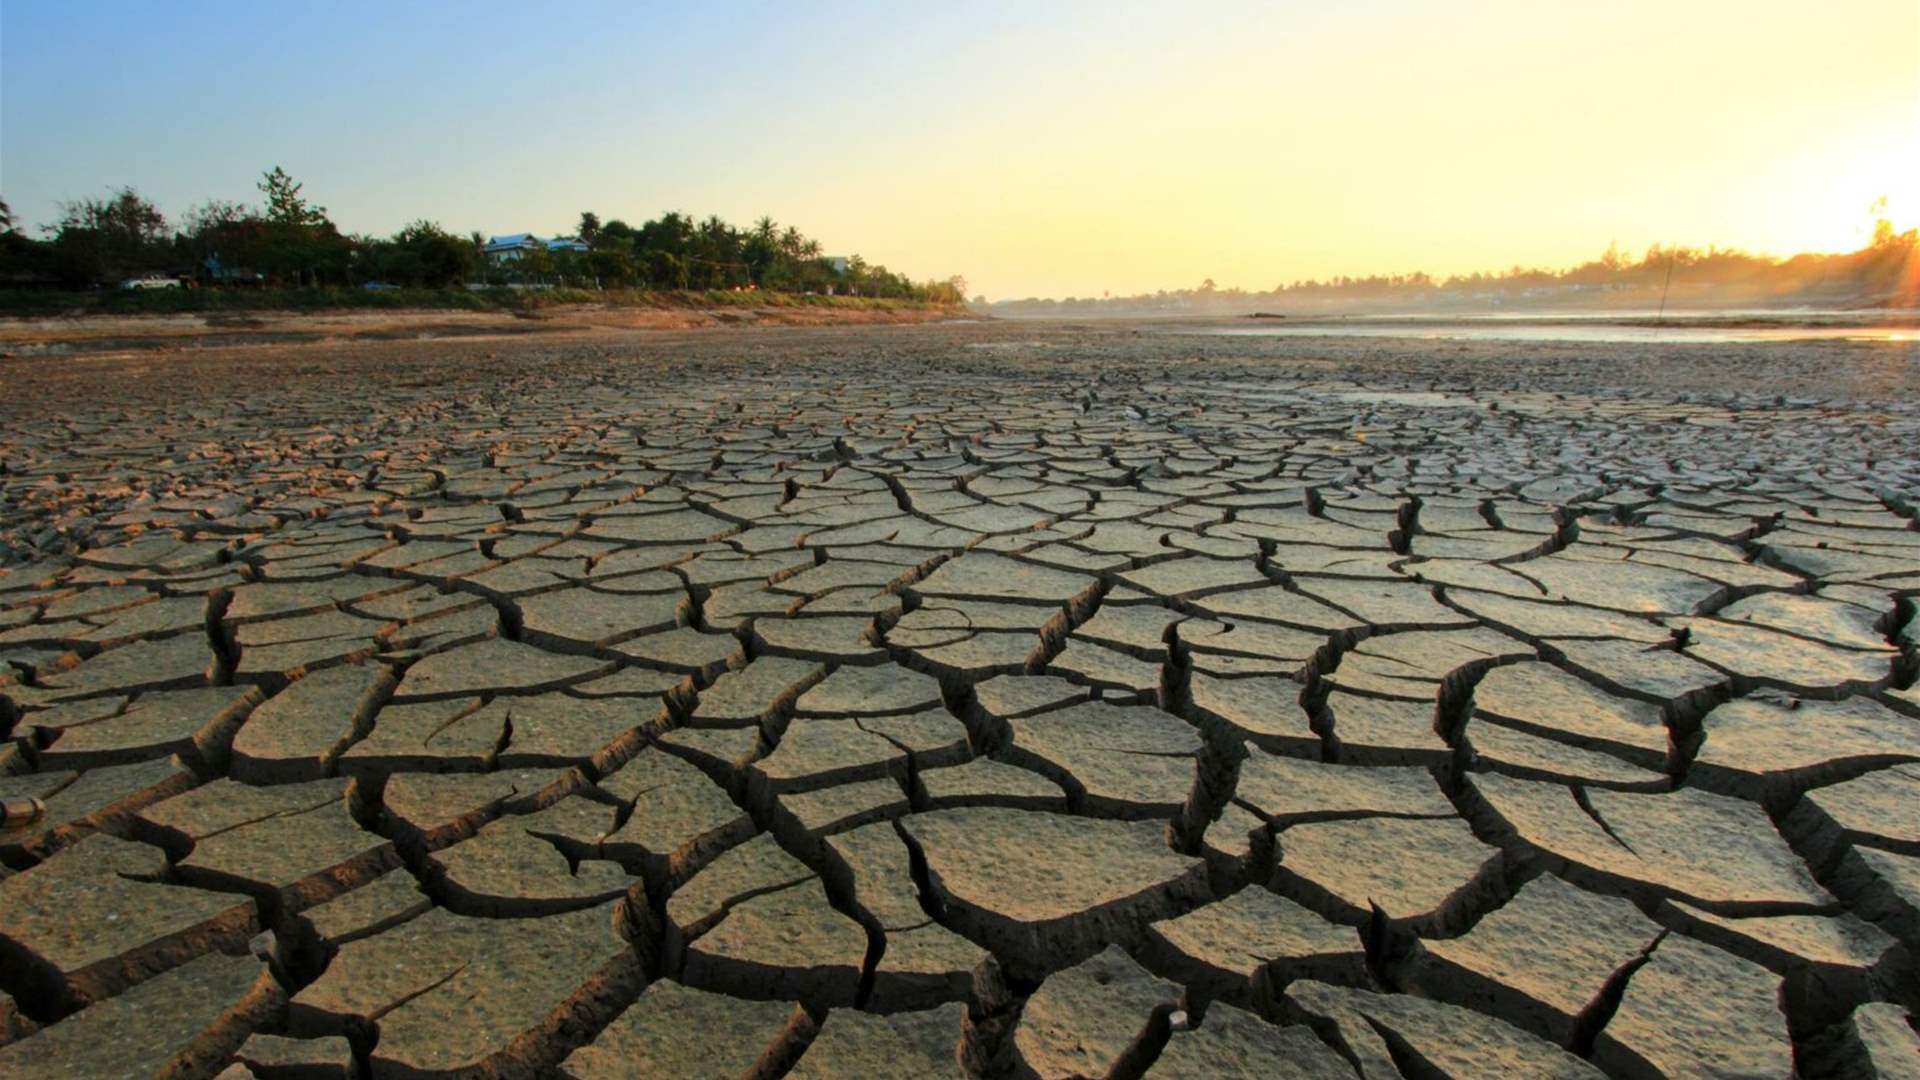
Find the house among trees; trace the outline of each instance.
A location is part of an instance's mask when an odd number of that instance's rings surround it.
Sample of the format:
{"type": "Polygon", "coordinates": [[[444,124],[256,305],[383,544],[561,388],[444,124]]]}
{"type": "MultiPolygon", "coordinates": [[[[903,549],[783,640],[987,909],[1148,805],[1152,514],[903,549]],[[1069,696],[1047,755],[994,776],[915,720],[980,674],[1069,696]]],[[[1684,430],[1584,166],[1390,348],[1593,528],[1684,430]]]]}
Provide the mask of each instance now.
{"type": "Polygon", "coordinates": [[[518,233],[491,237],[482,248],[483,253],[490,265],[496,266],[518,262],[530,252],[543,248],[550,253],[564,251],[584,254],[590,251],[590,244],[574,237],[557,237],[550,239],[543,239],[531,233],[518,233]]]}
{"type": "Polygon", "coordinates": [[[217,251],[207,255],[201,266],[200,280],[208,284],[226,286],[265,286],[266,274],[253,269],[228,265],[217,251]]]}

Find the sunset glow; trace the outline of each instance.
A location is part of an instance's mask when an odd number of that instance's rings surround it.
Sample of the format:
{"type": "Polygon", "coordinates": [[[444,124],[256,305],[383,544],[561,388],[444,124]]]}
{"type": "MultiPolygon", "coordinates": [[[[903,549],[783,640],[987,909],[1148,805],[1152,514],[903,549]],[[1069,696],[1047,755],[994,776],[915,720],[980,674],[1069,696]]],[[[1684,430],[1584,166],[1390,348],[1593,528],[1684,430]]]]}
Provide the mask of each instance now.
{"type": "Polygon", "coordinates": [[[1849,0],[1830,4],[1461,4],[1065,5],[760,7],[728,4],[700,14],[569,5],[563,18],[515,7],[327,5],[315,8],[102,7],[8,2],[0,18],[0,192],[28,223],[51,222],[61,201],[132,183],[174,215],[206,195],[246,199],[264,167],[284,164],[347,231],[384,233],[423,216],[455,230],[564,232],[584,209],[636,222],[672,208],[748,222],[762,213],[920,278],[960,273],[990,297],[1118,294],[1215,282],[1258,290],[1300,278],[1421,270],[1436,275],[1523,265],[1571,266],[1616,242],[1625,253],[1668,242],[1783,253],[1859,247],[1881,195],[1898,228],[1920,221],[1920,8],[1908,0],[1849,0]]]}

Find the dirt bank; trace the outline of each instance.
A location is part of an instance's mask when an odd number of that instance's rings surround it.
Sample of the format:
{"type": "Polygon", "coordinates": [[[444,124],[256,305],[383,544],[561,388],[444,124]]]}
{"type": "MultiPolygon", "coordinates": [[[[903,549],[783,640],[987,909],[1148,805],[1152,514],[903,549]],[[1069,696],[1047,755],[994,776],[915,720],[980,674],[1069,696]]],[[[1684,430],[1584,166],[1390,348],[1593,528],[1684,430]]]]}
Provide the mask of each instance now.
{"type": "Polygon", "coordinates": [[[433,309],[224,312],[146,315],[104,314],[0,319],[0,358],[191,350],[248,346],[289,346],[413,340],[550,338],[646,331],[765,326],[857,326],[935,322],[969,317],[957,309],[937,306],[850,306],[780,305],[725,307],[580,304],[515,311],[466,311],[433,309]]]}

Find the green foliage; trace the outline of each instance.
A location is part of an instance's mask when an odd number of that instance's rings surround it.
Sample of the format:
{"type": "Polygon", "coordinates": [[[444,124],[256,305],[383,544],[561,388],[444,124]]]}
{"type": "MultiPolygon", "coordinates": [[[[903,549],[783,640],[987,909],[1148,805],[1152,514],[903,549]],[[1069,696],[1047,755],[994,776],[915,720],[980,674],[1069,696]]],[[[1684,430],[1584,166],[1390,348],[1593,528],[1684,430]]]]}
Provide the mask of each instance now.
{"type": "Polygon", "coordinates": [[[557,270],[553,254],[543,246],[536,246],[525,253],[518,261],[517,267],[524,280],[539,283],[549,283],[557,270]]]}
{"type": "Polygon", "coordinates": [[[480,253],[471,239],[454,236],[435,223],[421,220],[405,227],[388,240],[362,239],[355,244],[355,277],[361,280],[424,288],[446,288],[463,284],[475,277],[480,265],[480,253]]]}
{"type": "Polygon", "coordinates": [[[257,187],[267,198],[265,218],[275,225],[293,227],[317,227],[328,223],[325,208],[308,203],[302,194],[303,186],[277,165],[264,175],[257,187]]]}
{"type": "Polygon", "coordinates": [[[601,227],[592,243],[597,247],[607,247],[632,252],[638,233],[624,221],[619,219],[611,219],[601,227]]]}
{"type": "Polygon", "coordinates": [[[303,186],[277,165],[257,185],[267,199],[263,227],[257,232],[250,260],[273,281],[305,285],[346,282],[353,255],[351,245],[326,216],[325,208],[307,202],[302,192],[303,186]]]}
{"type": "Polygon", "coordinates": [[[645,251],[646,282],[651,288],[678,290],[688,288],[688,278],[685,265],[680,257],[669,251],[655,248],[645,251]]]}
{"type": "Polygon", "coordinates": [[[103,199],[87,199],[63,204],[61,220],[53,227],[51,266],[60,280],[71,288],[113,283],[130,276],[164,270],[170,258],[162,243],[166,235],[166,220],[157,208],[128,186],[103,199]]]}
{"type": "Polygon", "coordinates": [[[0,198],[0,288],[51,284],[58,279],[52,245],[34,240],[16,229],[10,207],[0,198]]]}
{"type": "Polygon", "coordinates": [[[636,283],[636,269],[632,257],[627,251],[609,248],[600,248],[590,253],[588,260],[593,275],[603,287],[629,287],[636,283]]]}
{"type": "MultiPolygon", "coordinates": [[[[136,274],[160,273],[204,286],[261,290],[309,288],[340,303],[340,288],[368,283],[433,290],[476,283],[555,290],[633,288],[741,296],[756,304],[791,294],[960,303],[959,279],[919,283],[855,256],[842,262],[823,258],[820,243],[763,215],[744,231],[713,215],[701,219],[673,210],[636,227],[583,210],[576,231],[586,251],[530,245],[515,257],[487,264],[483,235],[455,236],[431,221],[416,221],[389,238],[344,236],[287,170],[275,165],[256,184],[264,200],[258,207],[213,199],[190,210],[171,234],[159,210],[129,187],[102,199],[69,204],[46,244],[14,232],[10,211],[0,201],[0,286],[110,287],[136,274]]],[[[138,311],[203,301],[147,298],[123,301],[138,311]]]]}

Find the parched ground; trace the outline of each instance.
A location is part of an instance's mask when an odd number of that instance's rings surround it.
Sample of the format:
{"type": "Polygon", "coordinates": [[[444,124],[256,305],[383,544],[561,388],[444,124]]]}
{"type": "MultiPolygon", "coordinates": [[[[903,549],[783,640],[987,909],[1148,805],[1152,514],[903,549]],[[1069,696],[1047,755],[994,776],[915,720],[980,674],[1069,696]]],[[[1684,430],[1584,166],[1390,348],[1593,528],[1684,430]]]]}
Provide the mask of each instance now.
{"type": "Polygon", "coordinates": [[[0,830],[0,1076],[1279,1077],[1835,1077],[1912,1075],[1920,997],[1920,623],[1920,351],[1913,345],[1606,346],[1202,337],[1165,324],[1012,324],[266,344],[0,361],[0,796],[44,801],[44,814],[0,830]]]}

